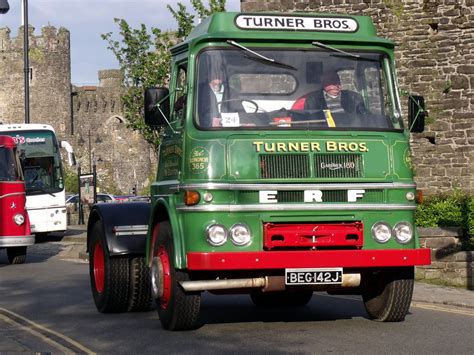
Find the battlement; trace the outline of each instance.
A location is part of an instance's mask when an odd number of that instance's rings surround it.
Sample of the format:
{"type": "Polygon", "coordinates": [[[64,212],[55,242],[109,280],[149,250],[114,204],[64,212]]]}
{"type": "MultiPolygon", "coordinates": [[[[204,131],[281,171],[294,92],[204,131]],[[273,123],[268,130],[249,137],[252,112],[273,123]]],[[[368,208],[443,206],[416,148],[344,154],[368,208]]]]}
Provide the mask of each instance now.
{"type": "MultiPolygon", "coordinates": [[[[69,51],[70,45],[70,32],[62,26],[58,30],[53,26],[43,26],[41,29],[41,33],[39,36],[35,36],[35,28],[30,25],[28,29],[29,35],[29,49],[37,49],[47,51],[62,51],[66,50],[69,51]]],[[[19,51],[23,50],[24,43],[23,26],[19,27],[17,37],[11,37],[11,30],[7,27],[0,28],[0,51],[19,51]]]]}
{"type": "Polygon", "coordinates": [[[99,73],[99,86],[102,87],[120,88],[123,85],[124,75],[122,71],[118,69],[111,69],[107,70],[100,70],[99,73]]]}

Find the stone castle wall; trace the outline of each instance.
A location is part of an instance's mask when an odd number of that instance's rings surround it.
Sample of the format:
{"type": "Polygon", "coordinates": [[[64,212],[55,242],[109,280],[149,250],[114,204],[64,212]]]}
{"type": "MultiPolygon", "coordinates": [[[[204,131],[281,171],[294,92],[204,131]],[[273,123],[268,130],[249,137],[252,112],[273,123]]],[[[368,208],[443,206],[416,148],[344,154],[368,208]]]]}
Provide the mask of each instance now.
{"type": "Polygon", "coordinates": [[[140,134],[126,127],[126,121],[122,114],[122,106],[121,99],[123,75],[119,70],[104,70],[99,72],[99,86],[73,87],[73,126],[75,141],[78,148],[76,153],[80,158],[82,172],[88,172],[92,163],[96,163],[98,179],[98,186],[102,191],[130,193],[133,186],[137,186],[138,192],[148,185],[156,157],[151,153],[149,145],[142,139],[140,134]]]}
{"type": "MultiPolygon", "coordinates": [[[[258,12],[263,11],[336,13],[371,16],[377,28],[379,36],[388,38],[397,43],[396,51],[397,69],[401,89],[412,94],[423,95],[430,114],[426,131],[421,134],[412,134],[412,149],[417,185],[427,194],[449,191],[458,186],[472,194],[474,190],[473,146],[474,141],[474,0],[265,0],[241,0],[242,12],[258,12]]],[[[406,98],[403,103],[406,107],[406,98]]]]}
{"type": "MultiPolygon", "coordinates": [[[[71,76],[70,63],[70,32],[63,28],[57,29],[51,26],[43,27],[40,36],[34,36],[34,28],[29,26],[29,56],[31,72],[30,79],[30,123],[42,123],[51,124],[55,129],[60,137],[66,136],[70,129],[69,125],[70,121],[71,76]]],[[[11,31],[7,28],[0,28],[0,121],[4,123],[24,123],[24,72],[23,49],[23,28],[19,28],[17,38],[10,37],[11,31]]]]}

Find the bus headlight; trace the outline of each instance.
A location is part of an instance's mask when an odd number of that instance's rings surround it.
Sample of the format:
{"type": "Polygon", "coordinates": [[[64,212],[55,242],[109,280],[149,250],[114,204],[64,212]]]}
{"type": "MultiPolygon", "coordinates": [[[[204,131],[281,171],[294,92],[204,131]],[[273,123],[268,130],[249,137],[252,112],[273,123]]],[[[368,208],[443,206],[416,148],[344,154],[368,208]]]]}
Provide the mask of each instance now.
{"type": "Polygon", "coordinates": [[[413,236],[413,229],[410,223],[406,222],[401,222],[396,224],[393,230],[396,239],[399,243],[404,244],[408,243],[411,240],[413,236]]]}
{"type": "Polygon", "coordinates": [[[385,222],[376,222],[372,227],[372,235],[375,240],[380,243],[385,243],[391,238],[392,234],[392,230],[390,226],[385,222]]]}
{"type": "Polygon", "coordinates": [[[229,232],[232,243],[237,246],[244,246],[250,243],[251,239],[251,236],[249,228],[247,225],[239,223],[238,223],[236,224],[235,224],[231,227],[229,232]]]}
{"type": "Polygon", "coordinates": [[[13,218],[14,222],[18,225],[22,225],[24,223],[25,219],[23,215],[21,214],[16,214],[13,218]]]}
{"type": "Polygon", "coordinates": [[[227,240],[227,232],[226,228],[222,225],[218,224],[212,224],[207,227],[206,232],[206,238],[209,243],[213,246],[220,246],[224,244],[227,240]]]}

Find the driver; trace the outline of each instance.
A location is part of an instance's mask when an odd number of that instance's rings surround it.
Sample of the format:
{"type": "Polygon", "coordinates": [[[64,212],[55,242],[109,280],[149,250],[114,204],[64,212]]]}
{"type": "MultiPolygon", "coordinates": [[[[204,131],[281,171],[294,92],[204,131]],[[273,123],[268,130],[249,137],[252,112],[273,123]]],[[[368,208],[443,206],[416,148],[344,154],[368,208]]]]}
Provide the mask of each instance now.
{"type": "Polygon", "coordinates": [[[199,120],[201,127],[222,127],[220,111],[220,106],[224,93],[224,72],[219,65],[211,65],[209,73],[209,80],[199,86],[198,103],[198,110],[199,120]]]}

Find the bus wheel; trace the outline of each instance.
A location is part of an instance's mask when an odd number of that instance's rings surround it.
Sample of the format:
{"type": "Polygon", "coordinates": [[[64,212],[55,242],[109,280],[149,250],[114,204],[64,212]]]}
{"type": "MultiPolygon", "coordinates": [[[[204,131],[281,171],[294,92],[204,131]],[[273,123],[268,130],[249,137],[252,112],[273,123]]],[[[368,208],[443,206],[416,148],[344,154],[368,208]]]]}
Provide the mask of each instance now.
{"type": "Polygon", "coordinates": [[[6,248],[7,250],[7,257],[10,264],[23,264],[26,260],[27,251],[27,247],[25,246],[21,246],[19,247],[10,247],[6,248]]]}
{"type": "Polygon", "coordinates": [[[409,309],[412,297],[414,284],[414,267],[402,267],[398,268],[390,268],[368,276],[365,290],[362,294],[363,301],[367,312],[371,318],[377,321],[388,322],[396,322],[403,321],[409,309]]]}
{"type": "Polygon", "coordinates": [[[152,302],[153,300],[151,290],[151,283],[150,268],[146,265],[145,258],[142,257],[130,258],[130,283],[129,298],[128,311],[133,312],[151,311],[152,302]]]}
{"type": "Polygon", "coordinates": [[[101,222],[99,220],[93,227],[89,247],[89,270],[92,293],[95,304],[99,312],[108,313],[125,312],[128,308],[129,272],[129,262],[128,258],[121,257],[109,258],[108,251],[101,222]]]}
{"type": "Polygon", "coordinates": [[[280,292],[256,292],[250,294],[251,299],[254,304],[259,307],[277,307],[281,306],[288,307],[296,307],[305,306],[311,299],[313,294],[313,290],[303,290],[305,291],[293,292],[288,292],[284,291],[280,292]]]}
{"type": "Polygon", "coordinates": [[[191,293],[185,292],[178,282],[189,280],[189,275],[185,272],[174,268],[174,246],[172,238],[170,223],[167,220],[156,225],[153,234],[155,238],[153,255],[154,255],[151,272],[153,295],[155,299],[160,320],[164,328],[170,330],[186,330],[196,328],[200,309],[200,301],[201,297],[199,292],[191,293]]]}

